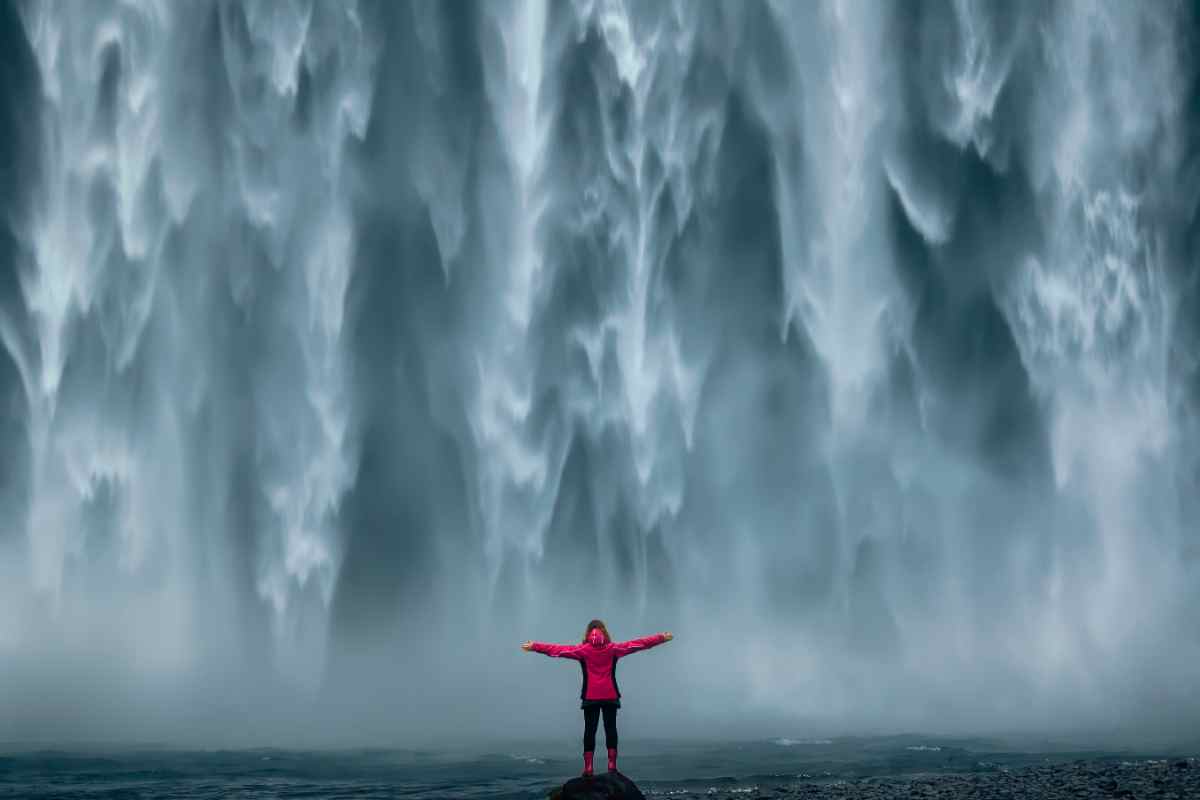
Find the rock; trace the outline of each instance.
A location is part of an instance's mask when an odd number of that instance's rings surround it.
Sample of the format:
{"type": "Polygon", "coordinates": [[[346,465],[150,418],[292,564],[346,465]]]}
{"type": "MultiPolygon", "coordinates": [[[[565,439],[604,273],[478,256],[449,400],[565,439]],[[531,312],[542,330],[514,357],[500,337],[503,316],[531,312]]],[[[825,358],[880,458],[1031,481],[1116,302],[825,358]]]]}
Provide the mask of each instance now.
{"type": "Polygon", "coordinates": [[[634,783],[619,772],[613,773],[599,773],[591,777],[577,777],[568,781],[549,795],[549,800],[645,800],[644,796],[634,783]]]}

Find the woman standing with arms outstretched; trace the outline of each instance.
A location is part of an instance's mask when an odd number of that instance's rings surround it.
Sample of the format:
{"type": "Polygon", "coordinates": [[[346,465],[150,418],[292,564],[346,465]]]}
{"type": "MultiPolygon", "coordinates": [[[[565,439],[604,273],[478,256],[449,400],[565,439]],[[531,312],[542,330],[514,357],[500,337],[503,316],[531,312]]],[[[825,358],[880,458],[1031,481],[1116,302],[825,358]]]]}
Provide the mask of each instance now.
{"type": "Polygon", "coordinates": [[[584,776],[592,776],[596,733],[599,719],[603,713],[609,772],[616,772],[617,745],[616,712],[620,705],[620,695],[615,676],[616,662],[623,656],[653,647],[673,639],[672,633],[666,632],[618,643],[613,642],[603,621],[596,619],[589,622],[580,645],[565,645],[528,641],[521,645],[523,650],[537,652],[556,658],[569,658],[580,662],[583,679],[581,694],[581,707],[584,712],[584,776]]]}

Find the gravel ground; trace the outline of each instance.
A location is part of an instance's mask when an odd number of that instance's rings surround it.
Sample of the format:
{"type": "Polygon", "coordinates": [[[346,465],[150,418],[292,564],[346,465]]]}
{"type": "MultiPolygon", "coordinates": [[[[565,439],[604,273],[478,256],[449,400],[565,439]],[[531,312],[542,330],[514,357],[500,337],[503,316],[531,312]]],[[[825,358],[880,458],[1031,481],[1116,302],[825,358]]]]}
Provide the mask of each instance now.
{"type": "Polygon", "coordinates": [[[889,800],[893,798],[955,798],[987,800],[1056,800],[1060,798],[1170,798],[1178,800],[1200,800],[1200,759],[1181,759],[1133,761],[1084,761],[982,773],[925,775],[823,782],[799,782],[783,785],[697,791],[664,789],[646,792],[648,798],[669,797],[673,800],[737,800],[809,798],[854,798],[858,800],[889,800]]]}

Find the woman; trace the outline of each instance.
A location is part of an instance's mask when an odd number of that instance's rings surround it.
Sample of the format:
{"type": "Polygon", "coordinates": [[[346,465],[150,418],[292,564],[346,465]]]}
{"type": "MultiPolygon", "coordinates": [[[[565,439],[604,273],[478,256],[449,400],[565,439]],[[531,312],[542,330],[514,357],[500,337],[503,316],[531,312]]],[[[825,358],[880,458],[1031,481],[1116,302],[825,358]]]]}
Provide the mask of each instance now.
{"type": "Polygon", "coordinates": [[[522,644],[522,650],[538,652],[555,658],[569,658],[580,662],[583,679],[581,694],[581,707],[584,712],[584,776],[593,776],[593,757],[598,720],[603,712],[606,743],[608,750],[608,771],[616,772],[617,743],[616,712],[620,705],[620,694],[615,677],[616,661],[622,657],[672,640],[673,634],[666,632],[614,644],[603,621],[597,619],[589,622],[581,645],[563,645],[529,641],[522,644]]]}

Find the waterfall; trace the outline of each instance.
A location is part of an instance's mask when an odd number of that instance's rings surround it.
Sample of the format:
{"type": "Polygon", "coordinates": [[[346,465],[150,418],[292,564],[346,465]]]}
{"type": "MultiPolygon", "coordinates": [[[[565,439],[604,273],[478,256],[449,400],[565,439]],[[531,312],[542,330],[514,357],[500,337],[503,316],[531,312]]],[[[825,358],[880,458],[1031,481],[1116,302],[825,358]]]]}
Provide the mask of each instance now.
{"type": "Polygon", "coordinates": [[[570,641],[597,615],[621,638],[671,629],[677,641],[628,667],[623,684],[655,734],[694,724],[775,736],[886,729],[1187,732],[1200,716],[1196,693],[1200,410],[1200,288],[1193,242],[1198,179],[1190,113],[1197,82],[1195,13],[1172,2],[941,3],[633,2],[628,0],[115,2],[12,1],[0,13],[4,234],[0,239],[3,433],[0,557],[0,738],[152,738],[211,741],[235,728],[244,741],[408,742],[484,735],[479,703],[533,731],[569,712],[575,676],[534,664],[515,645],[527,638],[570,641]]]}

